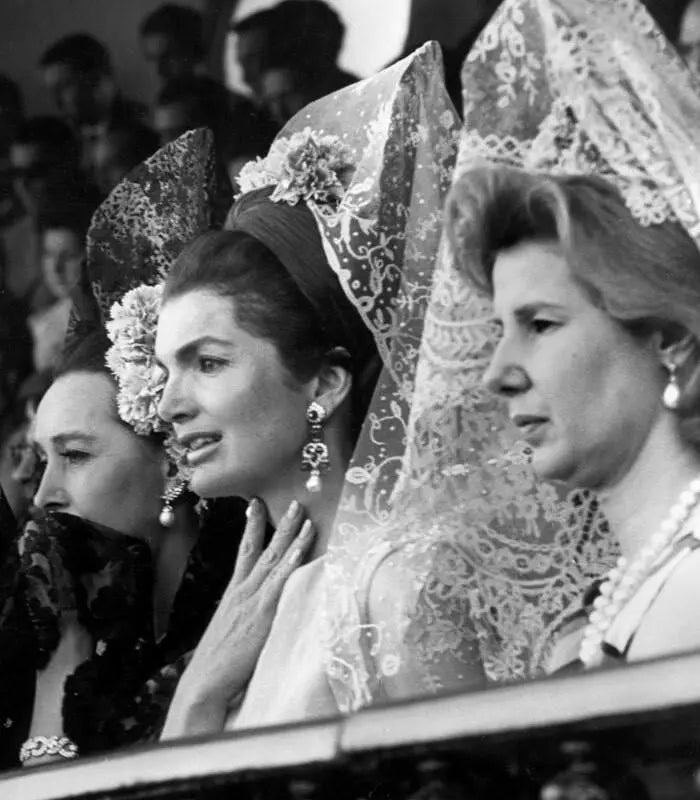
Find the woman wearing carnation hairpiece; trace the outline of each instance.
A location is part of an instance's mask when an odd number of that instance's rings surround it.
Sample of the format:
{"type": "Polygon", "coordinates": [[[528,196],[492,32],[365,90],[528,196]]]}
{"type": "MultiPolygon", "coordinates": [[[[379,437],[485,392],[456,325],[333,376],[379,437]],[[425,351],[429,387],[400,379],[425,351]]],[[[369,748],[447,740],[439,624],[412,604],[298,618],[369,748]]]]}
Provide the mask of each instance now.
{"type": "MultiPolygon", "coordinates": [[[[19,757],[27,766],[106,750],[154,738],[160,730],[176,681],[229,581],[244,520],[240,501],[225,501],[196,514],[193,496],[183,492],[184,482],[177,451],[166,439],[167,431],[157,417],[148,382],[152,372],[143,347],[154,335],[160,291],[153,287],[128,293],[128,271],[112,272],[113,262],[157,274],[157,264],[174,248],[206,226],[208,197],[205,165],[210,146],[205,133],[196,131],[156,154],[119,186],[96,214],[89,233],[88,271],[95,281],[96,297],[113,306],[107,330],[112,340],[111,348],[98,310],[87,301],[58,375],[38,406],[34,427],[35,442],[46,463],[34,501],[40,510],[20,538],[20,562],[15,565],[16,591],[2,606],[3,670],[18,672],[11,698],[2,697],[3,729],[13,741],[25,734],[23,721],[28,713],[24,677],[32,681],[36,669],[36,689],[27,738],[19,757]],[[173,174],[191,178],[184,193],[173,174]],[[141,213],[138,227],[130,219],[135,203],[141,213]],[[107,293],[102,279],[112,277],[107,293]],[[130,220],[122,241],[123,220],[130,220]],[[136,250],[130,256],[121,246],[136,250]]],[[[248,535],[263,535],[259,527],[248,535]]]]}
{"type": "MultiPolygon", "coordinates": [[[[268,520],[275,526],[305,520],[297,542],[287,554],[269,547],[266,558],[278,571],[303,560],[303,547],[313,538],[310,561],[291,574],[281,598],[262,651],[246,646],[256,626],[240,626],[235,607],[246,594],[237,588],[226,594],[178,686],[163,734],[169,737],[318,717],[346,710],[332,693],[324,631],[324,592],[333,588],[325,560],[353,451],[371,449],[377,473],[385,471],[388,488],[393,465],[386,452],[391,435],[400,443],[400,426],[382,412],[382,404],[396,408],[406,399],[396,388],[402,367],[408,384],[440,231],[440,207],[452,167],[456,118],[440,80],[435,47],[429,44],[413,56],[359,85],[311,105],[289,124],[265,160],[246,166],[238,179],[245,192],[235,202],[223,232],[205,234],[182,251],[166,279],[154,353],[166,375],[158,410],[186,449],[192,490],[205,497],[237,495],[249,498],[249,519],[268,520]],[[423,231],[420,244],[408,239],[409,221],[423,231]],[[370,116],[360,132],[349,121],[370,116]]],[[[452,674],[454,687],[482,680],[481,666],[472,651],[462,653],[461,675],[452,674]]],[[[403,683],[387,671],[386,696],[404,696],[416,689],[406,668],[403,683]]],[[[257,559],[259,549],[243,541],[244,558],[257,559]]]]}
{"type": "MultiPolygon", "coordinates": [[[[530,448],[532,465],[539,476],[595,490],[623,551],[617,565],[596,588],[594,601],[564,629],[551,658],[550,669],[571,665],[590,667],[649,658],[700,648],[697,606],[700,601],[700,439],[698,435],[700,340],[700,209],[696,178],[700,155],[695,138],[700,112],[700,87],[659,32],[641,3],[602,4],[593,0],[507,0],[484,36],[496,51],[465,65],[467,152],[501,163],[468,168],[453,187],[447,211],[459,269],[451,277],[461,288],[460,303],[492,301],[500,332],[483,381],[507,403],[509,416],[530,448]],[[519,62],[513,63],[504,120],[517,119],[518,148],[509,128],[496,132],[481,108],[483,87],[497,85],[500,30],[523,40],[527,63],[542,67],[523,76],[528,92],[519,92],[519,62]],[[511,144],[509,166],[502,165],[500,142],[511,144]]],[[[486,355],[470,349],[471,364],[486,355]]]]}

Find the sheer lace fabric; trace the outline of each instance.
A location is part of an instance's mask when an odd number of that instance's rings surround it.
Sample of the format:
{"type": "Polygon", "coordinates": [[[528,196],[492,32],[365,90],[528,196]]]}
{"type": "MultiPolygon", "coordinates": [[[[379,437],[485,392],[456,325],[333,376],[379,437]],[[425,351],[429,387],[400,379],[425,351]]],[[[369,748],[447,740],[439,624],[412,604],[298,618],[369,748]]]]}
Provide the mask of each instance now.
{"type": "Polygon", "coordinates": [[[700,234],[698,160],[700,145],[693,134],[700,125],[700,85],[638,0],[509,0],[503,3],[467,57],[463,71],[465,122],[460,160],[461,168],[478,158],[549,173],[591,173],[603,176],[618,187],[632,213],[643,226],[677,218],[695,238],[700,234]]]}
{"type": "Polygon", "coordinates": [[[211,133],[204,128],[189,132],[162,148],[133,170],[115,187],[94,214],[87,237],[87,268],[91,291],[97,301],[102,323],[108,318],[111,305],[131,289],[142,283],[154,284],[165,278],[173,261],[185,245],[210,227],[213,212],[214,184],[213,142],[211,133]]]}
{"type": "MultiPolygon", "coordinates": [[[[543,672],[558,629],[579,608],[583,591],[612,565],[618,549],[593,496],[537,481],[529,466],[525,445],[518,442],[502,404],[485,390],[480,381],[498,335],[489,301],[476,295],[464,280],[446,242],[438,245],[440,221],[428,241],[416,235],[414,247],[437,259],[428,299],[418,307],[424,318],[401,372],[387,368],[350,469],[328,558],[327,672],[341,710],[352,710],[384,697],[466,687],[482,682],[530,678],[543,672]]],[[[677,217],[693,234],[697,230],[695,173],[688,171],[697,149],[688,137],[697,108],[694,82],[640,4],[626,0],[613,4],[597,0],[507,0],[482,34],[463,69],[466,120],[461,136],[456,175],[478,160],[550,172],[595,172],[615,182],[641,225],[677,217]]]]}

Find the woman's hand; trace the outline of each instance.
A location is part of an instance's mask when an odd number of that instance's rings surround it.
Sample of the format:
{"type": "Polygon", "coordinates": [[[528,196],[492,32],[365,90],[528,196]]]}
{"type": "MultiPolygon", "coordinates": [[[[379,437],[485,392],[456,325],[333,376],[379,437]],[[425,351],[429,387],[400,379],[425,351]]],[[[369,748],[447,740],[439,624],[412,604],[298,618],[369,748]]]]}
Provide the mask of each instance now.
{"type": "Polygon", "coordinates": [[[301,562],[313,538],[313,527],[309,519],[304,521],[302,508],[296,501],[292,502],[267,548],[263,549],[266,515],[263,503],[255,498],[250,504],[247,512],[248,520],[239,551],[233,576],[187,668],[181,678],[168,714],[161,738],[165,739],[221,731],[232,702],[246,687],[270,630],[280,596],[288,578],[301,562]]]}

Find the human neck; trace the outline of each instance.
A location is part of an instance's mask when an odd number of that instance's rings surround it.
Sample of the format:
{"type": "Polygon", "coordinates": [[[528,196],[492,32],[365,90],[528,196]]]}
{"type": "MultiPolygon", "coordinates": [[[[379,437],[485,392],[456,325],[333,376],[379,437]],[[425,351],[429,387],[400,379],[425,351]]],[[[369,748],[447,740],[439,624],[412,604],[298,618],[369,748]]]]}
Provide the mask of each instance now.
{"type": "Polygon", "coordinates": [[[153,601],[154,632],[157,640],[166,633],[174,600],[183,578],[191,550],[198,536],[198,524],[195,512],[188,507],[179,509],[175,516],[175,524],[170,528],[160,530],[158,535],[154,540],[155,544],[152,548],[154,571],[153,601]]]}
{"type": "Polygon", "coordinates": [[[679,498],[681,492],[688,488],[689,483],[700,474],[700,459],[694,449],[683,442],[676,428],[675,420],[669,417],[655,427],[633,465],[615,485],[599,492],[601,506],[620,544],[622,554],[628,559],[634,558],[649,539],[660,527],[679,498]]]}

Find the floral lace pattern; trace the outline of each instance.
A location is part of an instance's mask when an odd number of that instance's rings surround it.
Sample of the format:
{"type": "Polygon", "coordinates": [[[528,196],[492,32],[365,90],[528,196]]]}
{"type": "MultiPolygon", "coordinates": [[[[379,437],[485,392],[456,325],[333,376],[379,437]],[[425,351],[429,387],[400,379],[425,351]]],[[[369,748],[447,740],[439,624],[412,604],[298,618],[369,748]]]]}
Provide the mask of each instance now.
{"type": "MultiPolygon", "coordinates": [[[[440,224],[444,192],[452,177],[452,136],[438,136],[448,118],[439,84],[424,61],[420,70],[407,70],[399,103],[382,105],[372,125],[390,129],[379,193],[364,177],[361,164],[340,211],[377,207],[404,220],[398,236],[384,246],[404,270],[396,279],[388,267],[394,262],[380,246],[355,250],[354,217],[318,220],[332,246],[329,259],[375,332],[386,366],[350,468],[327,563],[329,590],[326,618],[329,657],[326,670],[341,710],[350,711],[385,697],[391,684],[405,678],[413,693],[468,687],[469,674],[481,670],[485,679],[495,681],[523,679],[541,674],[555,630],[574,612],[587,585],[610,567],[616,550],[594,498],[583,492],[566,493],[535,480],[522,445],[516,441],[502,405],[482,388],[480,379],[497,337],[489,304],[469,291],[455,267],[440,224]],[[367,612],[371,595],[384,613],[379,621],[367,612]],[[406,171],[407,156],[415,156],[414,172],[406,171]],[[363,268],[373,278],[363,283],[363,268]],[[383,202],[391,191],[397,200],[383,202]]],[[[530,102],[544,120],[552,109],[552,96],[540,90],[544,60],[538,53],[539,28],[523,30],[522,2],[509,2],[483,33],[471,58],[482,68],[477,86],[464,89],[468,113],[484,112],[480,127],[464,126],[457,170],[479,155],[519,164],[529,137],[520,128],[519,105],[530,102]],[[488,138],[488,132],[506,129],[507,136],[488,138]]],[[[570,142],[570,151],[593,157],[596,151],[576,138],[575,118],[564,108],[548,135],[570,142]]]]}
{"type": "Polygon", "coordinates": [[[678,220],[695,236],[700,235],[700,187],[692,164],[696,164],[700,146],[689,134],[700,122],[699,85],[639,0],[584,0],[508,0],[502,4],[468,56],[463,69],[465,124],[460,160],[461,169],[478,159],[551,173],[596,173],[618,187],[634,217],[645,226],[669,219],[678,220]]]}
{"type": "Polygon", "coordinates": [[[108,319],[111,306],[129,290],[143,283],[152,284],[164,279],[173,261],[187,243],[210,227],[214,193],[214,166],[211,133],[203,128],[189,132],[162,148],[135,169],[116,186],[94,214],[87,237],[87,269],[93,293],[99,306],[103,322],[108,319]]]}

